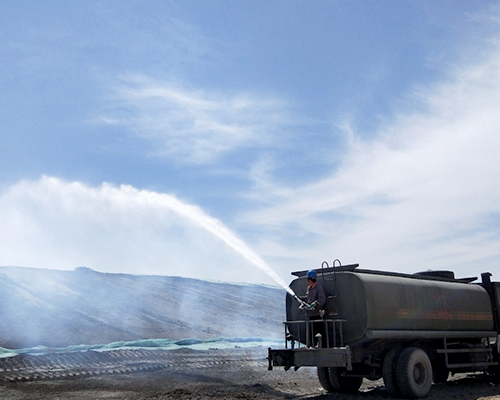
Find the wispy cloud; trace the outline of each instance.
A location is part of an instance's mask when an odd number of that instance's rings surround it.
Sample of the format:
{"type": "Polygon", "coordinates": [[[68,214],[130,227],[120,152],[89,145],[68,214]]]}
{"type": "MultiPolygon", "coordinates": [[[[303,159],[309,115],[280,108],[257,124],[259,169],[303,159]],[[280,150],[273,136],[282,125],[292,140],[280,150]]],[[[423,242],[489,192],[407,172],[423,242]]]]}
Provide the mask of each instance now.
{"type": "Polygon", "coordinates": [[[135,75],[123,78],[121,85],[117,88],[109,111],[100,118],[101,122],[123,126],[138,137],[152,142],[156,146],[155,155],[165,157],[171,161],[182,164],[211,164],[226,154],[236,150],[274,146],[276,142],[276,136],[286,121],[286,108],[284,103],[277,99],[249,94],[228,94],[186,89],[177,84],[156,81],[147,77],[135,75]]]}
{"type": "MultiPolygon", "coordinates": [[[[346,82],[327,69],[338,61],[313,57],[298,68],[290,69],[288,64],[304,44],[278,57],[268,79],[275,79],[284,70],[286,76],[277,86],[259,77],[264,69],[243,77],[248,84],[267,85],[278,97],[253,91],[252,87],[228,89],[235,76],[221,89],[204,74],[206,65],[220,81],[217,71],[235,71],[242,59],[224,50],[242,43],[214,33],[211,19],[206,21],[207,36],[197,27],[150,8],[130,6],[124,14],[111,7],[82,19],[65,21],[63,13],[48,13],[66,22],[58,31],[76,40],[62,42],[41,24],[25,30],[30,38],[11,43],[9,53],[30,66],[39,63],[58,79],[47,81],[36,100],[37,109],[53,88],[58,105],[80,92],[82,108],[49,108],[42,131],[55,131],[33,159],[51,161],[52,149],[64,149],[68,163],[34,162],[36,169],[66,176],[100,176],[94,179],[127,182],[133,169],[137,180],[148,175],[150,184],[191,196],[232,223],[241,222],[237,229],[267,261],[287,275],[289,270],[319,265],[323,259],[341,258],[344,262],[359,261],[366,267],[408,270],[454,267],[499,257],[500,173],[498,158],[500,151],[500,46],[498,42],[499,6],[478,17],[478,31],[467,25],[465,45],[447,34],[444,42],[461,51],[462,65],[441,65],[454,51],[443,51],[431,77],[401,58],[381,75],[372,64],[352,72],[346,82]],[[83,79],[92,70],[114,75],[105,106],[99,110],[99,132],[110,137],[116,157],[105,163],[93,151],[69,152],[60,144],[61,124],[55,126],[53,115],[94,112],[97,89],[84,87],[96,83],[83,79]],[[410,79],[396,70],[410,67],[415,80],[435,81],[408,94],[394,118],[373,100],[394,104],[400,100],[399,84],[379,83],[380,78],[410,79]],[[354,106],[344,111],[351,119],[340,120],[334,130],[328,131],[336,103],[342,103],[334,85],[351,92],[354,106]],[[139,156],[156,156],[148,164],[130,161],[115,133],[130,136],[139,156]],[[351,81],[371,70],[373,93],[361,85],[351,88],[351,81]],[[320,76],[306,80],[311,64],[329,61],[320,76]],[[371,132],[369,120],[355,121],[367,109],[365,116],[383,112],[371,132]],[[231,174],[232,180],[207,180],[207,170],[231,174]],[[225,198],[223,203],[206,203],[210,190],[225,198]],[[86,37],[89,21],[96,22],[97,35],[86,37]],[[168,189],[169,179],[180,172],[179,185],[168,189]],[[71,160],[75,155],[92,167],[88,170],[71,160]],[[279,98],[281,89],[294,98],[288,102],[279,98]],[[293,90],[297,75],[305,79],[299,89],[293,90]],[[204,186],[194,196],[191,188],[203,181],[204,186]],[[70,65],[78,65],[76,74],[65,74],[70,65]],[[34,40],[36,31],[46,32],[42,40],[34,40]],[[142,73],[123,75],[123,68],[142,73]],[[315,97],[310,93],[325,85],[315,97]],[[74,21],[80,29],[72,30],[74,21]],[[223,67],[221,53],[226,56],[223,67]]],[[[246,273],[247,264],[231,249],[179,210],[195,210],[209,219],[204,211],[167,194],[105,184],[97,187],[45,177],[37,181],[24,181],[0,191],[0,263],[69,268],[82,264],[105,271],[171,274],[215,279],[265,281],[264,275],[246,273]]],[[[250,51],[257,64],[285,42],[275,40],[265,52],[250,51]]],[[[416,62],[421,53],[408,48],[409,40],[390,48],[397,52],[404,47],[406,55],[416,62]]],[[[26,119],[37,131],[34,148],[43,142],[37,118],[26,119]]],[[[27,107],[20,107],[10,131],[17,132],[27,107]]],[[[32,92],[30,83],[16,104],[28,104],[32,92]]],[[[343,44],[345,52],[351,43],[373,46],[374,40],[343,44]]],[[[33,169],[22,169],[30,175],[19,172],[14,176],[33,176],[33,169]]],[[[40,75],[38,65],[31,76],[36,83],[40,75]]],[[[351,62],[365,62],[358,53],[351,62]]],[[[412,28],[425,30],[426,24],[412,28]]]]}
{"type": "MultiPolygon", "coordinates": [[[[245,215],[242,220],[253,227],[260,226],[261,252],[267,255],[281,253],[283,258],[310,262],[339,257],[347,261],[362,261],[365,267],[377,267],[411,271],[430,268],[454,268],[461,264],[463,274],[470,273],[464,265],[470,262],[477,266],[489,258],[500,256],[500,229],[498,225],[500,214],[500,162],[500,115],[497,108],[500,103],[500,48],[496,43],[481,52],[476,52],[474,60],[466,65],[452,67],[446,82],[415,90],[413,97],[413,111],[402,111],[368,140],[355,135],[351,136],[349,147],[338,168],[327,178],[299,187],[279,188],[276,197],[281,199],[271,206],[245,215]],[[277,247],[281,242],[270,242],[264,233],[272,231],[275,237],[287,238],[288,244],[282,248],[277,247]]],[[[269,191],[273,187],[268,178],[265,190],[269,191]]]]}
{"type": "Polygon", "coordinates": [[[251,251],[220,221],[209,216],[200,208],[182,201],[172,195],[137,189],[126,184],[118,187],[108,184],[92,187],[79,182],[66,182],[57,178],[44,176],[39,181],[23,181],[0,193],[0,240],[1,246],[0,265],[17,265],[64,269],[72,269],[79,265],[86,265],[101,271],[143,274],[177,275],[202,279],[242,282],[260,282],[275,283],[268,275],[245,259],[235,248],[243,249],[246,255],[252,256],[251,251]]]}

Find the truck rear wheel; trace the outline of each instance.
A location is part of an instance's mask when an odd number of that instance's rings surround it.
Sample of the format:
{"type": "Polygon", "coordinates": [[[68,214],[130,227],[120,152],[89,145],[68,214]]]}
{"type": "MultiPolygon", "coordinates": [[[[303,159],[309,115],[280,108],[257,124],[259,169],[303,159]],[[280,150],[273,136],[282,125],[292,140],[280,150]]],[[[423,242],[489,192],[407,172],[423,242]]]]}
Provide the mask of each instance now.
{"type": "Polygon", "coordinates": [[[398,358],[397,369],[397,382],[402,395],[407,398],[420,398],[424,397],[429,393],[432,383],[433,376],[431,363],[429,358],[425,351],[419,348],[414,347],[410,347],[403,350],[398,358]]]}
{"type": "Polygon", "coordinates": [[[401,392],[398,385],[397,380],[397,365],[399,356],[401,352],[401,349],[391,349],[386,355],[383,362],[383,367],[382,374],[384,383],[389,396],[396,398],[401,397],[401,392]]]}
{"type": "Polygon", "coordinates": [[[346,368],[329,367],[329,375],[330,381],[333,387],[335,392],[340,393],[352,394],[357,393],[362,383],[363,377],[347,377],[342,375],[346,368]]]}
{"type": "Polygon", "coordinates": [[[334,392],[335,390],[330,380],[329,375],[329,368],[327,367],[319,367],[317,368],[318,378],[320,383],[323,388],[328,392],[334,392]]]}

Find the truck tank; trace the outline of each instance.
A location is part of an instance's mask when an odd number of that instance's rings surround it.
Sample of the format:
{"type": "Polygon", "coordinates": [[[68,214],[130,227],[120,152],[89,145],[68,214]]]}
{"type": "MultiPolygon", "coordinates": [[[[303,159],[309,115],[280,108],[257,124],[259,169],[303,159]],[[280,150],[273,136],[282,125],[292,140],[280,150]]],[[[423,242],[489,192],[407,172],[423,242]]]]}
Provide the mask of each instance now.
{"type": "MultiPolygon", "coordinates": [[[[443,337],[443,330],[456,335],[473,334],[477,332],[494,330],[494,322],[491,301],[487,292],[482,286],[465,281],[400,274],[377,273],[373,271],[353,270],[322,274],[318,269],[318,282],[323,285],[327,296],[325,319],[343,320],[343,341],[347,344],[355,344],[380,338],[409,337],[415,336],[428,337],[443,337]]],[[[303,321],[307,318],[304,311],[298,307],[298,303],[288,294],[286,303],[287,321],[303,321]]],[[[306,337],[304,324],[287,324],[290,332],[296,340],[305,343],[306,337]]],[[[305,294],[307,285],[306,276],[301,276],[290,283],[290,288],[299,296],[305,294]]],[[[333,339],[333,328],[329,327],[329,338],[333,339]]]]}

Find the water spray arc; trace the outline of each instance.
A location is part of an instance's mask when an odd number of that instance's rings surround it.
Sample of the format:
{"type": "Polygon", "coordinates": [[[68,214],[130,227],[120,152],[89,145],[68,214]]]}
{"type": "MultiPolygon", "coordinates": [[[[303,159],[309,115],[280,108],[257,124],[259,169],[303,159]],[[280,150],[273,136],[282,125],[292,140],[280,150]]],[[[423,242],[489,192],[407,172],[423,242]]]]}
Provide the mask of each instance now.
{"type": "Polygon", "coordinates": [[[243,257],[248,261],[266,273],[278,284],[297,300],[300,304],[304,303],[288,286],[267,263],[252,250],[239,238],[218,220],[209,216],[204,213],[197,207],[187,205],[177,200],[170,198],[168,205],[171,209],[186,217],[217,237],[243,257]]]}

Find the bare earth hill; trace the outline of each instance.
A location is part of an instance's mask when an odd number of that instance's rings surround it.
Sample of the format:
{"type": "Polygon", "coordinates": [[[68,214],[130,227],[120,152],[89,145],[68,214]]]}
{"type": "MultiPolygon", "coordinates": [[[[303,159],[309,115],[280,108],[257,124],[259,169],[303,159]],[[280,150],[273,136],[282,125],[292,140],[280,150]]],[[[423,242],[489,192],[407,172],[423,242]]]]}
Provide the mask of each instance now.
{"type": "Polygon", "coordinates": [[[83,266],[71,271],[64,271],[16,267],[0,267],[0,313],[2,320],[0,327],[0,347],[19,348],[38,346],[61,347],[78,344],[95,344],[144,339],[166,339],[234,337],[281,337],[283,329],[285,294],[283,290],[259,285],[241,285],[211,282],[175,277],[99,273],[83,266]]]}

